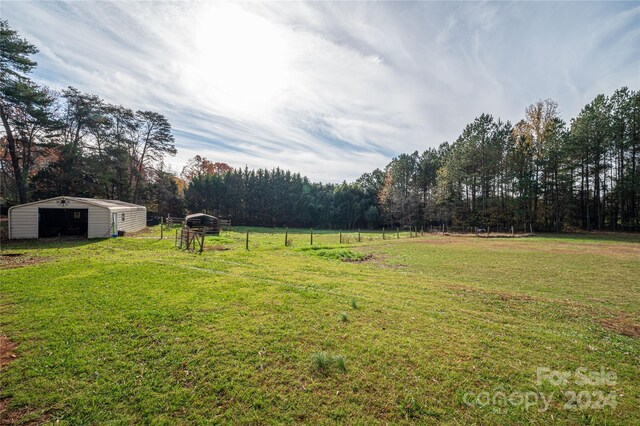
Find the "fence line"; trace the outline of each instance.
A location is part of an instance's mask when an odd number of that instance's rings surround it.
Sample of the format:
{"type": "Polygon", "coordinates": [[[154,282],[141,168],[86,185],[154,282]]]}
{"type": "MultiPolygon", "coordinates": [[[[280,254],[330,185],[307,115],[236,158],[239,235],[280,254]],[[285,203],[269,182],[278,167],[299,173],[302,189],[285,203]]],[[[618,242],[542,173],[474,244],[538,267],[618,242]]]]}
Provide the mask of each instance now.
{"type": "MultiPolygon", "coordinates": [[[[276,228],[276,232],[255,232],[260,234],[271,235],[275,238],[281,238],[284,233],[284,247],[294,246],[294,239],[302,246],[306,245],[299,243],[308,237],[307,244],[311,246],[318,243],[333,244],[347,244],[360,243],[368,241],[423,237],[427,235],[460,235],[469,237],[492,238],[513,238],[517,236],[527,236],[535,235],[531,232],[517,232],[515,226],[511,225],[479,227],[457,226],[443,226],[432,227],[419,226],[395,227],[395,238],[387,232],[387,228],[383,226],[382,230],[363,230],[359,228],[348,231],[343,230],[320,232],[315,232],[312,227],[306,232],[290,232],[288,227],[276,228]]],[[[177,248],[203,253],[206,233],[201,229],[183,227],[175,230],[175,240],[174,244],[177,248]]],[[[245,249],[249,251],[251,247],[250,240],[250,232],[247,228],[245,238],[245,249]]]]}
{"type": "MultiPolygon", "coordinates": [[[[355,229],[350,231],[340,230],[317,233],[311,227],[308,232],[291,232],[288,227],[276,228],[279,232],[265,232],[255,231],[256,234],[271,235],[275,239],[284,237],[283,247],[291,247],[297,240],[298,246],[304,246],[303,241],[308,238],[306,245],[323,244],[350,244],[378,240],[389,240],[389,235],[385,226],[381,231],[355,229]]],[[[527,233],[517,233],[513,226],[503,227],[489,226],[485,228],[467,227],[442,227],[427,229],[423,226],[411,226],[405,229],[395,227],[395,238],[390,238],[394,240],[405,238],[418,238],[427,235],[459,235],[481,237],[513,237],[533,234],[527,233]]],[[[247,229],[245,240],[245,249],[250,250],[250,233],[247,229]]]]}
{"type": "Polygon", "coordinates": [[[201,254],[203,252],[205,243],[205,231],[200,229],[195,230],[184,227],[180,230],[180,237],[178,241],[178,232],[176,229],[176,237],[175,246],[177,246],[181,249],[184,249],[188,251],[197,251],[201,254]]]}

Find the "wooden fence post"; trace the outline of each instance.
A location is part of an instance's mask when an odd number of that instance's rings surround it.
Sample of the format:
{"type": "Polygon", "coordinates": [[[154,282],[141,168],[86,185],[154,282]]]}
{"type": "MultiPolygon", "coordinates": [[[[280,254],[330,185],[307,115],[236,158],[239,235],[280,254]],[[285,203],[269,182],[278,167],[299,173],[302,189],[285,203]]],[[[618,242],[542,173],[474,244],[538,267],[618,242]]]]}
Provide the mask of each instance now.
{"type": "Polygon", "coordinates": [[[382,236],[383,238],[381,239],[385,240],[385,227],[383,227],[382,230],[382,236]]]}
{"type": "Polygon", "coordinates": [[[515,227],[511,226],[511,236],[514,237],[514,228],[515,227]]]}
{"type": "Polygon", "coordinates": [[[245,247],[246,245],[246,250],[249,250],[249,232],[247,229],[246,236],[246,242],[245,247]]]}
{"type": "Polygon", "coordinates": [[[178,235],[178,230],[177,228],[175,234],[175,238],[174,247],[178,246],[177,245],[178,235]]]}
{"type": "Polygon", "coordinates": [[[361,232],[359,227],[358,230],[358,242],[361,242],[361,232]]]}
{"type": "Polygon", "coordinates": [[[310,231],[310,244],[312,247],[313,243],[313,228],[311,228],[310,231]]]}
{"type": "Polygon", "coordinates": [[[340,230],[339,233],[340,244],[342,244],[342,230],[340,230]]]}
{"type": "Polygon", "coordinates": [[[202,236],[200,246],[200,253],[202,253],[204,249],[205,239],[206,232],[202,231],[202,236]]]}
{"type": "Polygon", "coordinates": [[[288,245],[288,227],[285,227],[285,247],[289,246],[288,245]]]}
{"type": "Polygon", "coordinates": [[[161,241],[163,238],[163,231],[164,225],[163,227],[164,219],[162,216],[161,218],[160,224],[161,228],[161,241]]]}
{"type": "Polygon", "coordinates": [[[396,230],[397,232],[397,237],[399,240],[399,228],[398,226],[396,230]]]}

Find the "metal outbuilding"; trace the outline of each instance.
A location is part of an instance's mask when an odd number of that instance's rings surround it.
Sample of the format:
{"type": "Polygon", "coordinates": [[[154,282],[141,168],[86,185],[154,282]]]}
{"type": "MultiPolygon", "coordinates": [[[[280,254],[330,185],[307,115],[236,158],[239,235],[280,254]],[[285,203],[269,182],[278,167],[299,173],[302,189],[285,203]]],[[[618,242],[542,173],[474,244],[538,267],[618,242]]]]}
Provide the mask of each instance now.
{"type": "Polygon", "coordinates": [[[219,235],[220,231],[220,222],[218,218],[211,215],[206,214],[202,213],[195,213],[185,217],[185,223],[188,228],[197,228],[202,229],[208,234],[219,235]]]}
{"type": "Polygon", "coordinates": [[[127,232],[134,232],[146,228],[146,207],[117,200],[110,200],[60,196],[54,198],[28,203],[12,207],[8,210],[9,228],[9,239],[41,238],[63,236],[83,236],[87,238],[105,238],[118,235],[118,231],[127,232]]]}

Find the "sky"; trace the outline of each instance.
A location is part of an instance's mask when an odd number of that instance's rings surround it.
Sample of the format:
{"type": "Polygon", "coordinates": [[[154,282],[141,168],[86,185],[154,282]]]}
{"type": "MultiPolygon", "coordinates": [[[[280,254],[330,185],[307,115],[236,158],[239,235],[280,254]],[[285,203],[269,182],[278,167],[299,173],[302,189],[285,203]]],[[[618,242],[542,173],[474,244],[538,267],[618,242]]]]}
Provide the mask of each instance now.
{"type": "Polygon", "coordinates": [[[598,94],[609,94],[623,86],[640,89],[640,2],[234,2],[16,2],[0,1],[0,17],[40,49],[32,79],[57,89],[72,86],[129,108],[156,111],[166,116],[172,125],[178,154],[166,162],[176,172],[195,154],[236,167],[282,167],[324,182],[350,181],[378,167],[382,168],[395,156],[455,141],[465,125],[484,112],[515,123],[521,119],[527,106],[542,98],[558,101],[562,118],[568,121],[598,94]]]}

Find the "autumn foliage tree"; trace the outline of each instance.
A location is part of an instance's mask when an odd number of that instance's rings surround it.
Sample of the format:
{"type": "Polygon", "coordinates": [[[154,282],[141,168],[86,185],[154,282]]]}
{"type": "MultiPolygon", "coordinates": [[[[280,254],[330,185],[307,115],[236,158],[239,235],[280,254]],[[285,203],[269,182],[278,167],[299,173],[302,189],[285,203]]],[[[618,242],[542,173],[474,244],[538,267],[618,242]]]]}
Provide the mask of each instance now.
{"type": "Polygon", "coordinates": [[[190,159],[183,168],[181,176],[186,182],[190,182],[196,178],[201,178],[208,175],[222,175],[233,170],[232,167],[225,163],[221,162],[210,162],[207,158],[197,155],[190,159]]]}

